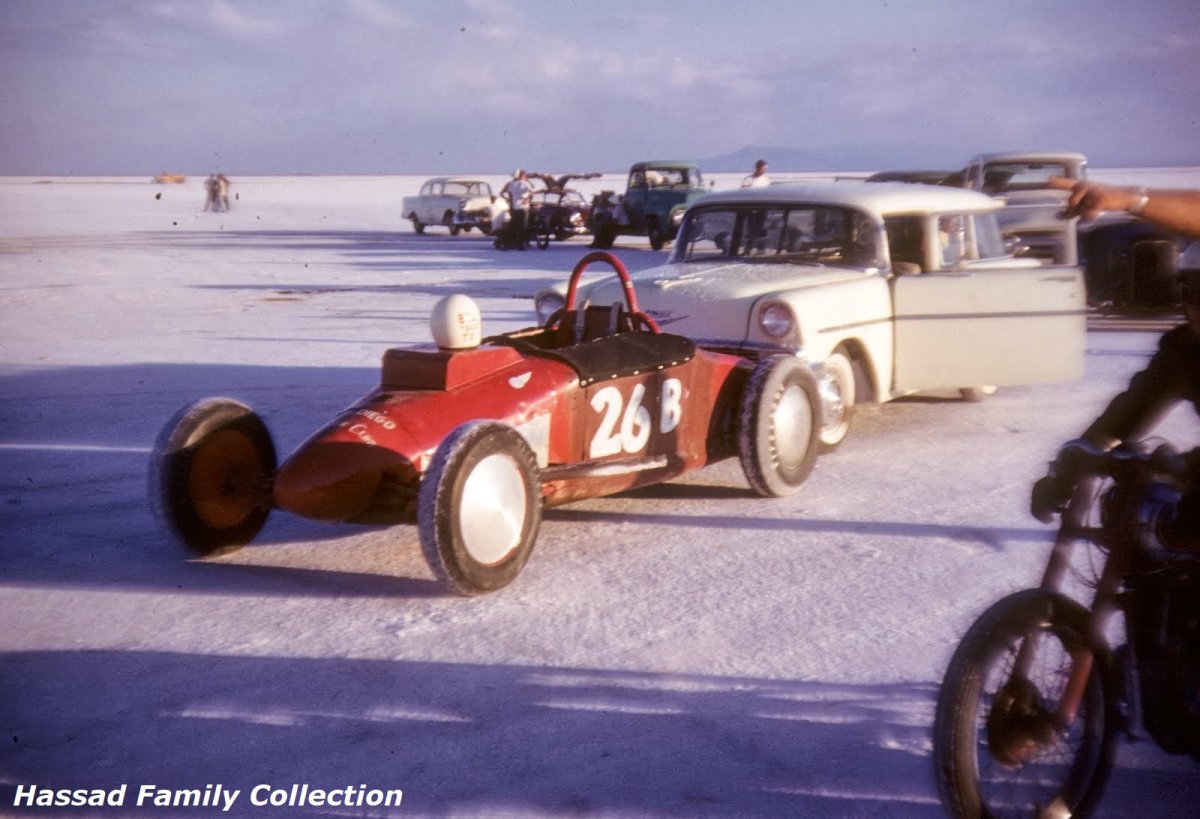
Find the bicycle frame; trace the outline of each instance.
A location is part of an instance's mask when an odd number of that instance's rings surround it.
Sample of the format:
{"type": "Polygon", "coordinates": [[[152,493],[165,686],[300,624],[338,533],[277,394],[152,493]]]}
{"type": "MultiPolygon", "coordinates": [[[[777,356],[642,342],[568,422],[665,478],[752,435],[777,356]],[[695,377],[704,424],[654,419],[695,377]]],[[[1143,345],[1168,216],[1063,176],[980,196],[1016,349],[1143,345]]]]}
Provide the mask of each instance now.
{"type": "MultiPolygon", "coordinates": [[[[1085,645],[1071,653],[1071,671],[1059,702],[1057,711],[1059,730],[1071,727],[1095,665],[1094,647],[1106,645],[1105,632],[1112,618],[1120,609],[1117,602],[1125,565],[1117,549],[1110,552],[1092,598],[1085,645]]],[[[1077,541],[1104,543],[1106,536],[1104,528],[1087,526],[1087,516],[1100,481],[1093,476],[1079,482],[1062,519],[1039,588],[1054,594],[1061,594],[1077,541]]],[[[1036,638],[1027,638],[1019,648],[1012,675],[1026,680],[1037,649],[1036,638]]]]}

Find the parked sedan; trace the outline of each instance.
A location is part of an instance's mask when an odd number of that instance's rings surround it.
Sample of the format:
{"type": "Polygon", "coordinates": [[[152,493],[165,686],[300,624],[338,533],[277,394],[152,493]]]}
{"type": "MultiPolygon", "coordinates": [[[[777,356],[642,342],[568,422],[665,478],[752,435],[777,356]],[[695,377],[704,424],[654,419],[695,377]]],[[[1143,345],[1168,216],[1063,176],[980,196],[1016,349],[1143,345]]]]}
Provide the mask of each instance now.
{"type": "MultiPolygon", "coordinates": [[[[887,401],[913,392],[950,389],[977,401],[997,386],[1068,380],[1081,375],[1085,340],[1085,289],[1080,269],[1008,254],[995,218],[1003,203],[979,192],[938,186],[849,181],[820,186],[780,185],[710,194],[688,208],[668,263],[634,274],[643,309],[662,326],[696,339],[702,345],[756,359],[780,352],[804,358],[817,370],[822,388],[822,444],[831,449],[846,436],[855,404],[887,401]]],[[[584,288],[579,295],[597,305],[620,301],[620,290],[605,281],[584,288]]],[[[546,318],[563,304],[562,288],[548,288],[535,295],[537,314],[546,318]]]]}
{"type": "Polygon", "coordinates": [[[436,177],[425,181],[417,195],[404,197],[402,201],[402,217],[411,221],[414,231],[420,235],[428,225],[440,225],[448,228],[451,236],[457,235],[460,231],[478,227],[485,234],[491,232],[491,208],[494,197],[489,183],[481,179],[453,177],[436,177]]]}

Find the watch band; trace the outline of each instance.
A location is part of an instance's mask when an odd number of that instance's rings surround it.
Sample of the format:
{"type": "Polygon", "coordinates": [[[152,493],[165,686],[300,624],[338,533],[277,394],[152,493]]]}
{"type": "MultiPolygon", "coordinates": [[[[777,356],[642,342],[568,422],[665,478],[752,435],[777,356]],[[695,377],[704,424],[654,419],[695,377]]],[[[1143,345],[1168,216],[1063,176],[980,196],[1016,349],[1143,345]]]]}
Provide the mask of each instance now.
{"type": "Polygon", "coordinates": [[[1141,215],[1149,201],[1149,195],[1146,187],[1137,189],[1134,200],[1127,206],[1127,212],[1133,215],[1137,216],[1141,215]]]}

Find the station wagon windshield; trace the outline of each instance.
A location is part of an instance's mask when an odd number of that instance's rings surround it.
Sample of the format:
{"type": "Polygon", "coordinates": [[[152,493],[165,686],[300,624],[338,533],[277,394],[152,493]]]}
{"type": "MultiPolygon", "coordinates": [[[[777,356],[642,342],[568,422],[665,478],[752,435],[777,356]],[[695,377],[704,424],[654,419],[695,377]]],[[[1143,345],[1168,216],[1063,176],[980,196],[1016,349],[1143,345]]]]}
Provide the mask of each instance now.
{"type": "Polygon", "coordinates": [[[772,263],[810,263],[868,268],[881,266],[879,232],[865,215],[849,208],[804,204],[791,206],[777,205],[763,207],[742,205],[695,208],[686,215],[670,261],[683,262],[735,258],[745,261],[772,263]]]}
{"type": "Polygon", "coordinates": [[[629,187],[670,188],[678,187],[687,188],[698,188],[703,186],[701,174],[698,168],[672,168],[668,167],[652,168],[637,168],[630,174],[629,187]]]}
{"type": "Polygon", "coordinates": [[[1048,179],[1053,176],[1064,177],[1072,176],[1069,168],[1063,162],[1014,162],[1012,163],[992,163],[985,166],[982,190],[987,193],[992,194],[1009,191],[1045,189],[1048,185],[1048,179]]]}

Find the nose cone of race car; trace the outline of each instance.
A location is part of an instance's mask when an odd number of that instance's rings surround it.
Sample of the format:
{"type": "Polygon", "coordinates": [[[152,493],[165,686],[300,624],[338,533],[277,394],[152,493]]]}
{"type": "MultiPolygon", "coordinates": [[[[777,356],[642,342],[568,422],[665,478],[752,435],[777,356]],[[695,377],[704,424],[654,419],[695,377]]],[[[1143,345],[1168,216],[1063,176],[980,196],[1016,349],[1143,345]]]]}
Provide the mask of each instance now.
{"type": "Polygon", "coordinates": [[[388,450],[368,445],[341,441],[317,441],[307,445],[290,457],[277,472],[274,487],[274,500],[277,507],[307,518],[326,521],[344,521],[356,518],[371,506],[379,494],[385,471],[403,462],[400,456],[388,450]]]}

